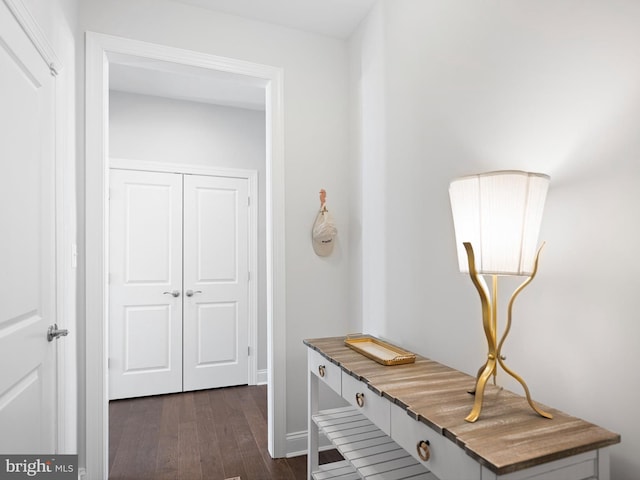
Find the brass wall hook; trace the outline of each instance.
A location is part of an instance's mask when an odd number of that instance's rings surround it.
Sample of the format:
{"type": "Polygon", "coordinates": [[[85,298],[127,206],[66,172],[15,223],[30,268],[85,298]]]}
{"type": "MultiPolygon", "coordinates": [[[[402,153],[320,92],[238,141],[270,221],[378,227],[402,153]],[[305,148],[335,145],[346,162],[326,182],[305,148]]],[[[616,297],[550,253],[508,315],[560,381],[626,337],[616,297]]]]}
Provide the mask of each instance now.
{"type": "Polygon", "coordinates": [[[320,203],[320,210],[323,214],[324,213],[328,211],[326,207],[326,191],[325,189],[321,189],[319,193],[320,203]]]}

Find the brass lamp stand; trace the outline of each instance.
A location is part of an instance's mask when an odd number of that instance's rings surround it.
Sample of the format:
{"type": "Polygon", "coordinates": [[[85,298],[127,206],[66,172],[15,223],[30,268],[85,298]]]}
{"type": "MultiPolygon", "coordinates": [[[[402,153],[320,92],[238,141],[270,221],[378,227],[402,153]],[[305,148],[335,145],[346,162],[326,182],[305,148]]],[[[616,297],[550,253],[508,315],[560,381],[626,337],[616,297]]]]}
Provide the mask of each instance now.
{"type": "Polygon", "coordinates": [[[486,362],[479,370],[477,375],[475,389],[469,393],[476,395],[471,413],[464,419],[469,422],[474,422],[479,418],[482,408],[484,391],[487,382],[491,376],[496,377],[498,363],[504,371],[514,378],[523,386],[528,403],[534,411],[543,417],[551,419],[552,415],[542,410],[535,405],[531,398],[529,390],[524,380],[504,364],[505,357],[501,355],[502,347],[511,327],[513,303],[516,297],[533,279],[537,271],[539,254],[544,244],[540,247],[536,255],[532,273],[513,293],[508,304],[508,315],[505,331],[498,344],[497,339],[497,292],[498,282],[497,275],[492,275],[493,282],[492,297],[490,298],[487,286],[483,276],[478,273],[475,266],[475,258],[473,248],[470,242],[463,242],[467,254],[470,277],[480,296],[482,307],[483,326],[488,345],[488,357],[486,362]]]}

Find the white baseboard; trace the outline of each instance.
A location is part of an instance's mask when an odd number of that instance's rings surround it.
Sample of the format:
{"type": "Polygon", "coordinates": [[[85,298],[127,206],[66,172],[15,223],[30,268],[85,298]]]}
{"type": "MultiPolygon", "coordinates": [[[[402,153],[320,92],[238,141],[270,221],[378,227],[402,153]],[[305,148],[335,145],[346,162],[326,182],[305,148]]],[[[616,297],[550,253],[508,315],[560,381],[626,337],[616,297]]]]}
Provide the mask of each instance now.
{"type": "MultiPolygon", "coordinates": [[[[289,458],[308,454],[307,453],[307,438],[308,436],[307,431],[300,431],[287,434],[286,441],[287,450],[286,457],[289,458]]],[[[331,443],[324,435],[320,434],[319,441],[319,450],[327,450],[335,448],[331,443]]]]}
{"type": "Polygon", "coordinates": [[[268,380],[267,371],[266,369],[262,370],[258,370],[257,373],[257,385],[263,385],[267,384],[268,380]]]}

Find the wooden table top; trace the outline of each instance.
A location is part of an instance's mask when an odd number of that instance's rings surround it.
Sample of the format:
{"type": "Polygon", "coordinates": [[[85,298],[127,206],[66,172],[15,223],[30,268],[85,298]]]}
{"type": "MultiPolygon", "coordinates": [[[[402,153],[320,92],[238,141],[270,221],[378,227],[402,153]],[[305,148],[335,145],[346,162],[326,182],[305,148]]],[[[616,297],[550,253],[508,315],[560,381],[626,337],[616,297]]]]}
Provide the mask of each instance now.
{"type": "Polygon", "coordinates": [[[553,415],[553,419],[542,418],[531,409],[524,397],[487,383],[481,416],[474,424],[463,420],[472,409],[474,397],[466,392],[475,386],[475,378],[427,358],[416,356],[415,363],[385,367],[344,345],[345,336],[304,340],[305,345],[317,351],[348,374],[366,383],[371,390],[406,410],[411,417],[426,424],[464,449],[468,455],[497,474],[501,475],[577,454],[620,443],[620,435],[542,404],[541,408],[553,415]]]}

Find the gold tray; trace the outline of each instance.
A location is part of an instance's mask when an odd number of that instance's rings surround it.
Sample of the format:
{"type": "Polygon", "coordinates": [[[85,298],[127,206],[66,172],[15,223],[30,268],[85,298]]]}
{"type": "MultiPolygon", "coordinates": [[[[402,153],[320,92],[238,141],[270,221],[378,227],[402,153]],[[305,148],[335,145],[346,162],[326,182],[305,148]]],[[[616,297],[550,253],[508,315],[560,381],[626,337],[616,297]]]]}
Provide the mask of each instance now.
{"type": "Polygon", "coordinates": [[[414,363],[416,358],[415,354],[404,350],[372,337],[366,337],[352,338],[346,337],[344,344],[361,354],[383,365],[387,366],[414,363]]]}

